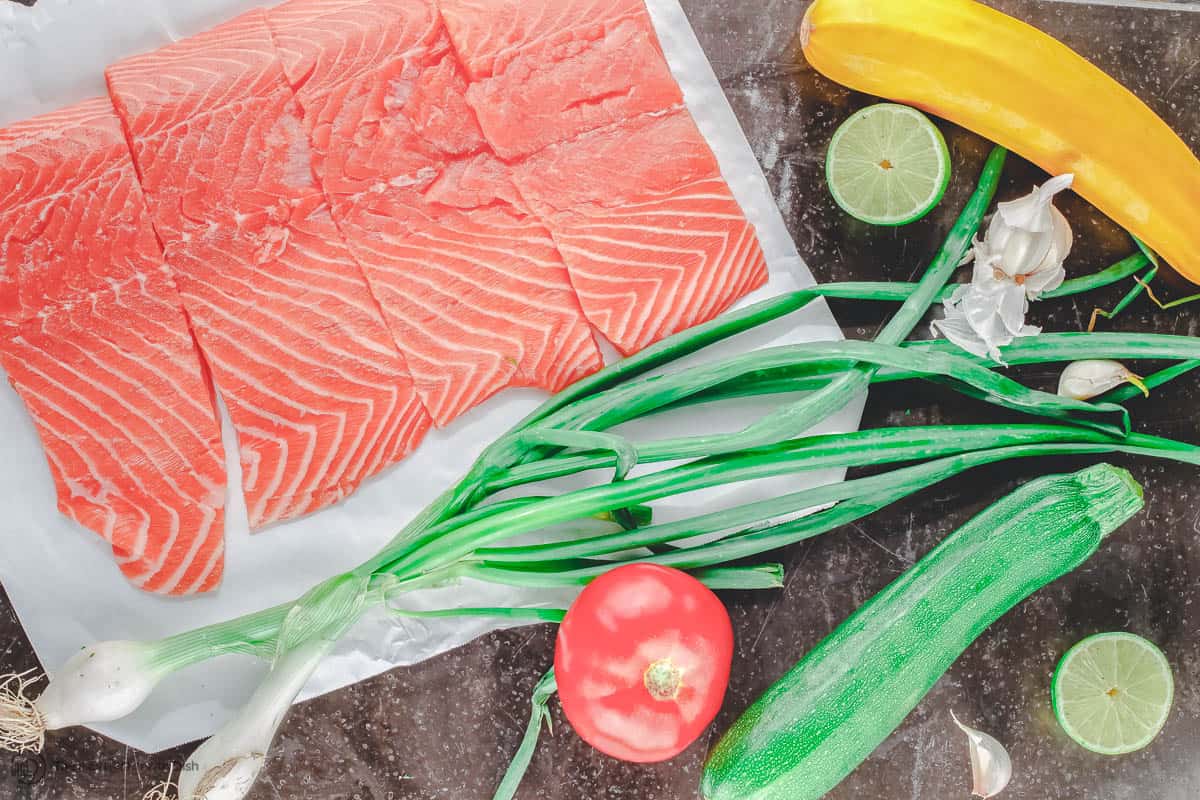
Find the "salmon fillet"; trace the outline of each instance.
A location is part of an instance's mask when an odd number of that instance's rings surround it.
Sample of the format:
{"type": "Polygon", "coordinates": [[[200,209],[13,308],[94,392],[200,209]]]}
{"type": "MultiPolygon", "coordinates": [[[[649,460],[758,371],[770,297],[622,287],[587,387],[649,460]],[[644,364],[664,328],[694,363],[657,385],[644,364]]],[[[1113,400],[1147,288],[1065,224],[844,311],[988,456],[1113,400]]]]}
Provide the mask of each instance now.
{"type": "Polygon", "coordinates": [[[643,114],[673,107],[682,102],[681,92],[661,52],[643,0],[442,0],[441,6],[451,38],[472,82],[465,96],[477,114],[485,136],[497,154],[506,159],[516,159],[591,130],[643,114]]]}
{"type": "Polygon", "coordinates": [[[319,509],[346,496],[364,479],[403,457],[420,441],[430,422],[356,261],[344,245],[313,171],[310,143],[260,9],[207,32],[110,67],[107,75],[111,98],[123,122],[156,228],[194,330],[237,431],[250,524],[255,528],[319,509]]]}
{"type": "Polygon", "coordinates": [[[549,147],[519,164],[514,177],[524,199],[546,222],[554,236],[588,318],[624,354],[631,354],[666,336],[715,317],[747,293],[764,284],[769,274],[755,231],[732,194],[711,151],[686,109],[678,108],[665,113],[641,116],[549,147]]]}
{"type": "Polygon", "coordinates": [[[267,13],[286,72],[300,102],[316,165],[339,225],[365,273],[412,374],[424,404],[440,426],[507,387],[530,386],[555,391],[600,367],[603,362],[563,263],[546,228],[521,203],[507,166],[494,157],[466,100],[466,83],[434,5],[410,0],[292,0],[267,13]]]}
{"type": "Polygon", "coordinates": [[[550,229],[587,318],[626,356],[672,333],[711,319],[767,280],[766,264],[754,230],[732,194],[707,143],[682,103],[682,94],[666,62],[643,0],[440,0],[452,42],[472,82],[465,95],[477,113],[487,143],[510,162],[521,199],[550,229]]]}
{"type": "Polygon", "coordinates": [[[126,578],[144,590],[167,594],[202,592],[218,586],[222,575],[225,474],[219,426],[210,384],[195,346],[173,282],[154,235],[121,128],[105,97],[0,130],[0,360],[33,418],[46,454],[62,513],[105,538],[126,578]]]}

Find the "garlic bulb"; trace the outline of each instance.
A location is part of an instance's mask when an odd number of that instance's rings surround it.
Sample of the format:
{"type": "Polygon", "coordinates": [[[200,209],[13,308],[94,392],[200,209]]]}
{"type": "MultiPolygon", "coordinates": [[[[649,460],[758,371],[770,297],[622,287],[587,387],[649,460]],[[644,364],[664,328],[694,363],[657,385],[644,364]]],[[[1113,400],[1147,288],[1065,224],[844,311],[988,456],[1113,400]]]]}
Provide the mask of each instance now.
{"type": "Polygon", "coordinates": [[[965,725],[951,712],[954,723],[967,735],[973,780],[972,795],[984,798],[990,798],[996,796],[1006,788],[1012,778],[1012,763],[1007,751],[994,737],[965,725]]]}
{"type": "Polygon", "coordinates": [[[1083,360],[1069,364],[1061,374],[1057,393],[1061,396],[1079,400],[1089,400],[1126,383],[1132,383],[1148,396],[1149,390],[1139,377],[1119,362],[1111,360],[1083,360]]]}
{"type": "Polygon", "coordinates": [[[1028,303],[1060,285],[1065,278],[1064,261],[1070,252],[1073,238],[1069,223],[1052,204],[1055,195],[1071,186],[1074,176],[1067,174],[1052,179],[1020,199],[999,204],[983,239],[976,241],[969,257],[974,263],[971,283],[958,288],[946,304],[944,318],[933,322],[934,329],[967,351],[1002,363],[999,348],[1022,336],[1036,335],[1041,329],[1024,324],[1028,303]]]}
{"type": "Polygon", "coordinates": [[[1063,263],[1071,251],[1073,238],[1069,223],[1052,204],[1053,197],[1073,184],[1073,175],[1067,174],[1053,178],[1020,199],[999,204],[984,239],[975,243],[974,252],[976,278],[971,283],[979,282],[978,274],[984,271],[985,277],[1002,282],[1010,282],[1023,289],[1028,299],[1036,299],[1043,292],[1058,287],[1065,277],[1063,263]]]}

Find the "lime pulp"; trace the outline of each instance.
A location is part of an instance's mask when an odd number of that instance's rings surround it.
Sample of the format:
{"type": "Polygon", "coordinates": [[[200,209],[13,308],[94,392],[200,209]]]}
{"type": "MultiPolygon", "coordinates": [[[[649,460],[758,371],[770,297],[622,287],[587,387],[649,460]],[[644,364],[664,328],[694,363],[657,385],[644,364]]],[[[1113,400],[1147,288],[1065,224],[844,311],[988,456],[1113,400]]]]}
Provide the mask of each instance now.
{"type": "Polygon", "coordinates": [[[1147,746],[1159,734],[1167,719],[1173,702],[1174,684],[1170,666],[1162,652],[1147,640],[1129,633],[1104,633],[1086,638],[1071,648],[1062,658],[1052,678],[1051,692],[1053,709],[1060,724],[1069,737],[1084,748],[1100,754],[1115,755],[1134,752],[1147,746]]]}
{"type": "Polygon", "coordinates": [[[895,226],[913,222],[928,214],[944,196],[951,174],[949,150],[940,131],[924,114],[908,106],[882,102],[862,109],[841,124],[831,140],[826,163],[826,178],[835,202],[852,217],[871,224],[895,226]]]}

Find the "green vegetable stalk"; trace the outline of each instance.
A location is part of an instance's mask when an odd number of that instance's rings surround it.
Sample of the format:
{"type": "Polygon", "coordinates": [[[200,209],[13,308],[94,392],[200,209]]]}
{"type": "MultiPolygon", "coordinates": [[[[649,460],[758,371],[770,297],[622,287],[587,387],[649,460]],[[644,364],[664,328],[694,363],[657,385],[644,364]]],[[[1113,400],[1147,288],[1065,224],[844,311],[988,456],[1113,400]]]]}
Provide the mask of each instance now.
{"type": "Polygon", "coordinates": [[[752,705],[719,742],[705,766],[702,789],[705,800],[816,800],[832,789],[885,740],[959,656],[996,619],[1039,588],[1078,567],[1094,553],[1104,538],[1143,507],[1141,487],[1123,470],[1102,463],[1073,474],[1046,477],[1030,482],[976,516],[853,614],[752,705]]]}

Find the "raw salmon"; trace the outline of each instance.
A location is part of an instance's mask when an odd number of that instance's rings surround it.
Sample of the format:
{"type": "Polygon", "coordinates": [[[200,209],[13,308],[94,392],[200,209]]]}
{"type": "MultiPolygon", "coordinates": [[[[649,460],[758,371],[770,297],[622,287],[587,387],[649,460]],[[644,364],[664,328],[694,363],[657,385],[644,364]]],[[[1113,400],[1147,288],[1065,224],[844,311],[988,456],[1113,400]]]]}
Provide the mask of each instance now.
{"type": "Polygon", "coordinates": [[[404,456],[420,441],[430,423],[358,265],[341,239],[320,186],[314,179],[309,140],[261,10],[255,10],[208,32],[114,65],[107,73],[111,96],[126,130],[155,225],[198,340],[237,429],[250,524],[256,527],[315,510],[341,499],[367,477],[404,456]]]}
{"type": "Polygon", "coordinates": [[[474,81],[503,73],[511,62],[520,54],[566,41],[596,38],[600,32],[627,20],[647,20],[648,12],[644,0],[440,0],[439,6],[469,79],[474,81]]]}
{"type": "Polygon", "coordinates": [[[682,103],[681,92],[665,60],[643,0],[442,0],[441,6],[452,41],[472,81],[466,93],[490,145],[511,162],[522,199],[549,227],[588,319],[626,355],[665,336],[713,317],[768,278],[756,235],[722,177],[716,159],[682,103]]]}
{"type": "Polygon", "coordinates": [[[0,361],[29,409],[46,452],[62,512],[105,538],[127,579],[145,590],[172,595],[213,589],[222,577],[225,471],[214,398],[171,277],[156,241],[121,128],[108,100],[102,98],[0,130],[0,361]]]}
{"type": "Polygon", "coordinates": [[[525,200],[545,219],[563,256],[587,316],[622,353],[630,354],[665,336],[713,318],[745,294],[767,282],[767,267],[754,230],[734,198],[710,149],[686,109],[677,108],[665,113],[649,114],[588,133],[569,142],[551,146],[518,165],[515,180],[525,200]]]}
{"type": "Polygon", "coordinates": [[[408,0],[293,0],[270,11],[268,16],[286,71],[302,107],[317,170],[332,204],[334,216],[364,271],[410,369],[425,405],[440,426],[508,386],[533,386],[555,391],[601,366],[601,357],[562,261],[547,230],[521,203],[508,167],[494,157],[465,98],[466,82],[433,4],[408,0]]]}
{"type": "Polygon", "coordinates": [[[580,134],[648,112],[665,110],[682,102],[681,92],[661,52],[643,0],[442,0],[441,6],[451,38],[472,82],[466,95],[492,148],[502,157],[512,160],[535,152],[550,144],[569,140],[580,134]]]}

